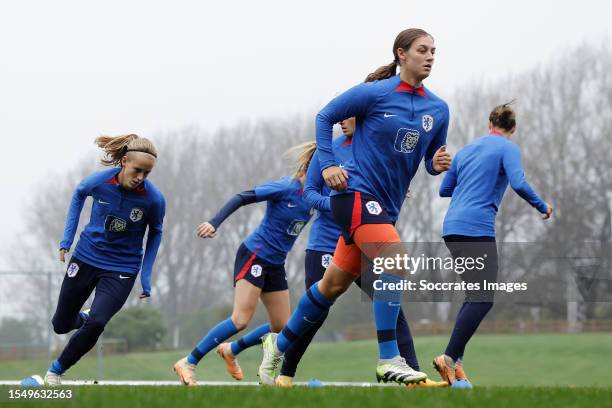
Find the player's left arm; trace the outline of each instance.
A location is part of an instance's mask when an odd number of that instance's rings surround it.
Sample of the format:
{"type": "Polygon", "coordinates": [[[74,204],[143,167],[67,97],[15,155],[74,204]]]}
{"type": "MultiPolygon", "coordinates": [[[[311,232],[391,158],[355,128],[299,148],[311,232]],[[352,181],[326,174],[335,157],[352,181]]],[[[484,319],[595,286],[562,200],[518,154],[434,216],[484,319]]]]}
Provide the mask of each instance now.
{"type": "Polygon", "coordinates": [[[153,266],[155,261],[162,238],[163,225],[163,221],[165,214],[165,209],[166,205],[164,197],[160,193],[160,197],[152,207],[151,215],[149,219],[147,242],[141,270],[141,283],[143,291],[140,297],[141,299],[150,297],[151,289],[151,278],[153,266]]]}
{"type": "Polygon", "coordinates": [[[445,103],[442,114],[441,122],[436,134],[430,143],[424,158],[425,166],[428,173],[432,175],[437,175],[449,169],[452,161],[450,153],[446,151],[446,143],[449,124],[449,112],[448,107],[445,103]]]}
{"type": "Polygon", "coordinates": [[[542,200],[529,184],[525,177],[521,157],[520,149],[515,143],[509,142],[503,153],[502,163],[512,189],[522,198],[534,207],[548,218],[552,212],[551,208],[547,203],[542,200]]]}

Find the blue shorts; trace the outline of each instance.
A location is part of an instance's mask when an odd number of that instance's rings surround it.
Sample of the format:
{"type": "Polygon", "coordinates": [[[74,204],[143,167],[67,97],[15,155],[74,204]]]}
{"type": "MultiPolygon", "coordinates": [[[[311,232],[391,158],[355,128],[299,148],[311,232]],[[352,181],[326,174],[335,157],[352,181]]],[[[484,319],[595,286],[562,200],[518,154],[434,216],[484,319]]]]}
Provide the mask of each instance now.
{"type": "Polygon", "coordinates": [[[256,256],[257,251],[252,252],[242,243],[237,252],[234,267],[234,287],[239,280],[244,279],[260,289],[264,292],[280,291],[288,289],[286,274],[284,265],[272,264],[265,260],[256,256]]]}
{"type": "Polygon", "coordinates": [[[305,283],[306,289],[310,288],[315,283],[321,279],[326,269],[330,264],[333,257],[333,253],[311,250],[306,250],[305,261],[305,283]]]}
{"type": "MultiPolygon", "coordinates": [[[[306,250],[305,261],[305,288],[308,289],[315,283],[322,279],[325,271],[333,258],[333,253],[313,250],[306,250]]],[[[372,299],[372,293],[371,286],[362,287],[361,278],[357,278],[354,283],[372,299]]]]}
{"type": "Polygon", "coordinates": [[[378,199],[366,194],[358,192],[351,192],[343,194],[335,195],[331,196],[331,207],[334,218],[341,230],[342,235],[347,245],[353,244],[352,237],[353,233],[360,225],[367,224],[393,224],[386,210],[383,208],[378,199]]]}

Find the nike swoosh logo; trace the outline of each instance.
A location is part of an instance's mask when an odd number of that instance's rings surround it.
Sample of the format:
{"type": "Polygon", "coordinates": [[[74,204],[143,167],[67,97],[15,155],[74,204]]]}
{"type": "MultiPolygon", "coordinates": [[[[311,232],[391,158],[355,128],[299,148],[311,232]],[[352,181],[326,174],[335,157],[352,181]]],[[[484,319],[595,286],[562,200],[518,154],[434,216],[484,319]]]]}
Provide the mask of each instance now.
{"type": "Polygon", "coordinates": [[[98,201],[100,204],[107,205],[111,203],[107,202],[106,202],[99,199],[98,201]]]}
{"type": "Polygon", "coordinates": [[[119,275],[119,278],[122,279],[129,279],[130,277],[131,276],[127,276],[119,275]]]}
{"type": "Polygon", "coordinates": [[[386,118],[397,116],[396,114],[389,114],[385,112],[384,115],[385,119],[386,118]]]}
{"type": "Polygon", "coordinates": [[[217,339],[215,336],[214,341],[216,344],[220,344],[220,340],[219,342],[218,337],[217,339]]]}
{"type": "Polygon", "coordinates": [[[305,316],[303,316],[303,320],[307,322],[308,323],[313,324],[317,322],[310,321],[306,316],[305,316]]]}
{"type": "Polygon", "coordinates": [[[288,206],[289,208],[293,208],[297,207],[297,204],[289,203],[288,206]]]}

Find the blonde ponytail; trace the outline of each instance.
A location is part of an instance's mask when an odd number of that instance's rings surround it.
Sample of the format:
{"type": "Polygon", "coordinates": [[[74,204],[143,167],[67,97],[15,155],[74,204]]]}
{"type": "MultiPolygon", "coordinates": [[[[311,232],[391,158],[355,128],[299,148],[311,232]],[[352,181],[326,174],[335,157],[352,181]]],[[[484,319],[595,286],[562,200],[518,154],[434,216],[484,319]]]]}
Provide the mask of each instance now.
{"type": "Polygon", "coordinates": [[[100,136],[95,139],[95,144],[104,151],[105,155],[101,160],[101,163],[106,166],[119,166],[122,158],[126,153],[131,151],[147,153],[152,155],[157,158],[158,153],[154,144],[148,138],[142,138],[135,134],[129,134],[114,137],[110,136],[100,136]]]}
{"type": "Polygon", "coordinates": [[[294,146],[287,150],[286,154],[290,156],[295,157],[296,162],[295,169],[293,176],[295,178],[299,178],[306,173],[312,157],[316,149],[316,143],[313,141],[307,142],[294,146]]]}

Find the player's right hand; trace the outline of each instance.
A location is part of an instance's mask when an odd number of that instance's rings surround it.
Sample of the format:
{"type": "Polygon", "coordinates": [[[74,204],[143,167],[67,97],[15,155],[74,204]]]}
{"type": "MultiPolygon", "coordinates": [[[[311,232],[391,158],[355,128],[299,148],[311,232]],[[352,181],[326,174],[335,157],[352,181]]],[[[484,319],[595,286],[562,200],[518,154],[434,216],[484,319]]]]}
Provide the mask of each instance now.
{"type": "Polygon", "coordinates": [[[553,212],[553,208],[550,204],[546,203],[547,207],[547,211],[546,212],[543,216],[542,218],[545,220],[550,218],[553,212]]]}
{"type": "Polygon", "coordinates": [[[347,181],[348,177],[348,174],[346,170],[338,166],[330,166],[322,171],[322,175],[328,187],[336,191],[345,191],[348,185],[347,181]]]}
{"type": "Polygon", "coordinates": [[[203,222],[205,223],[200,224],[197,229],[197,233],[198,237],[203,238],[213,238],[215,235],[216,230],[214,226],[208,222],[203,222]]]}
{"type": "Polygon", "coordinates": [[[68,250],[61,248],[59,252],[59,260],[64,263],[65,263],[65,255],[68,251],[68,250]]]}

